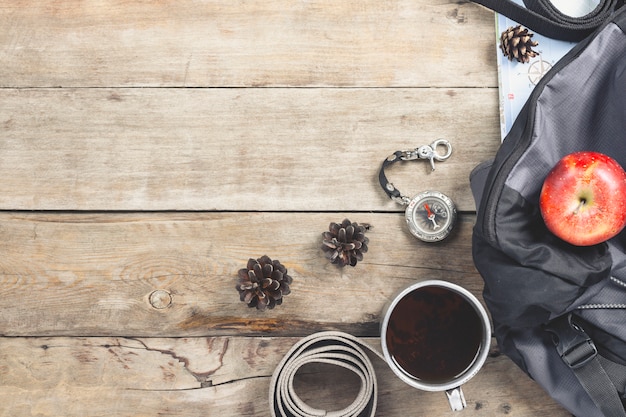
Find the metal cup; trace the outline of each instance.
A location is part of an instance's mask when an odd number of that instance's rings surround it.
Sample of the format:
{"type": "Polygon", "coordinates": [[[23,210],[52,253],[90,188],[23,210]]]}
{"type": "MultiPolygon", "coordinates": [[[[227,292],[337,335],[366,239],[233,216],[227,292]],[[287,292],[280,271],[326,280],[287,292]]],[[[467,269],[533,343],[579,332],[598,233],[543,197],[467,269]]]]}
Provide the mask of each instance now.
{"type": "Polygon", "coordinates": [[[384,309],[381,325],[381,343],[384,357],[391,370],[404,382],[415,388],[426,391],[445,391],[452,410],[459,411],[466,407],[466,403],[461,386],[473,377],[483,365],[488,355],[491,341],[491,327],[487,313],[476,297],[464,288],[446,281],[438,280],[428,280],[413,284],[400,291],[384,309]]]}

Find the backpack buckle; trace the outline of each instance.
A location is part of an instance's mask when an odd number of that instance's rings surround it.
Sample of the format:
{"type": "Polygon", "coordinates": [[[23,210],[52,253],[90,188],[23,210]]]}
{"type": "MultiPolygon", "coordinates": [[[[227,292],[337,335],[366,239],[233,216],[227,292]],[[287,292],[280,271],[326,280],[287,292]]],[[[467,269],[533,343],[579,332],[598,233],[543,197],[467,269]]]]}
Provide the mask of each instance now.
{"type": "Polygon", "coordinates": [[[573,315],[570,313],[553,320],[546,326],[546,330],[552,334],[552,338],[558,353],[562,359],[570,368],[575,369],[581,368],[597,356],[598,351],[594,343],[591,339],[579,325],[573,321],[573,315]]]}

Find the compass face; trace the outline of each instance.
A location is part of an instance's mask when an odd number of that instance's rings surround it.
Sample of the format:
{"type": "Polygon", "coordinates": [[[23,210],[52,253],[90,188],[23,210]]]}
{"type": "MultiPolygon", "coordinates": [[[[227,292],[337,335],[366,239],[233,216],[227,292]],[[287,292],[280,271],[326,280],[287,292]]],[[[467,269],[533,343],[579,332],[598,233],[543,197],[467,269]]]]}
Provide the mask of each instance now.
{"type": "Polygon", "coordinates": [[[412,234],[423,241],[430,242],[438,241],[443,239],[449,235],[454,225],[456,218],[456,209],[451,199],[442,193],[434,191],[428,191],[420,194],[413,198],[406,209],[406,220],[412,234]]]}

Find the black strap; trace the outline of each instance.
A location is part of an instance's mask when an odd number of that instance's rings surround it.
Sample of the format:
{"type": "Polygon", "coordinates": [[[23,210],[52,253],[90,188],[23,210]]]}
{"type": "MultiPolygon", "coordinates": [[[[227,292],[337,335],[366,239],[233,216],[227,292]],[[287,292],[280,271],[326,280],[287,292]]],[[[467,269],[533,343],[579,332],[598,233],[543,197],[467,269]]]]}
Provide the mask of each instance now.
{"type": "Polygon", "coordinates": [[[559,9],[554,6],[550,0],[523,0],[526,8],[510,0],[471,0],[475,2],[489,8],[523,25],[536,32],[548,37],[568,41],[580,41],[589,35],[604,22],[611,17],[616,10],[624,4],[624,0],[601,0],[596,8],[588,14],[580,17],[574,17],[563,14],[559,9]]]}
{"type": "MultiPolygon", "coordinates": [[[[607,372],[602,365],[598,356],[585,366],[573,370],[581,383],[596,405],[603,413],[603,415],[613,417],[621,417],[626,416],[623,405],[614,385],[607,372]]],[[[612,363],[616,366],[620,366],[619,365],[612,363]]]]}
{"type": "Polygon", "coordinates": [[[571,313],[551,321],[546,328],[552,335],[557,351],[563,360],[570,368],[597,407],[605,416],[616,417],[626,417],[626,412],[620,398],[618,390],[609,374],[622,374],[625,368],[621,365],[605,360],[599,356],[595,344],[582,328],[575,322],[571,313]],[[615,372],[612,366],[620,368],[615,372]]]}
{"type": "Polygon", "coordinates": [[[384,160],[379,171],[379,182],[381,187],[390,198],[395,201],[401,204],[407,204],[407,197],[402,195],[400,191],[391,183],[388,180],[385,173],[385,168],[396,162],[403,160],[404,151],[396,151],[384,160]]]}
{"type": "Polygon", "coordinates": [[[399,161],[406,161],[422,159],[430,161],[431,169],[435,171],[435,161],[444,161],[449,158],[452,152],[452,146],[446,139],[437,139],[429,145],[424,145],[411,150],[397,151],[387,157],[383,162],[379,171],[379,182],[382,188],[391,199],[401,204],[409,204],[411,199],[407,196],[403,195],[393,184],[388,181],[385,172],[385,168],[399,161]]]}

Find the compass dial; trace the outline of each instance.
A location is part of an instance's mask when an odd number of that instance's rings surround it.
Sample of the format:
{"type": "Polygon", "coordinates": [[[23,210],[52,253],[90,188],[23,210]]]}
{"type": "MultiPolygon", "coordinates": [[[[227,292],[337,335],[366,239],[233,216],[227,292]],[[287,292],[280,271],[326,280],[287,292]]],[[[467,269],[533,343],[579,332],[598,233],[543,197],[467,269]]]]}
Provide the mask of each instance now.
{"type": "Polygon", "coordinates": [[[423,241],[430,242],[438,241],[443,239],[449,235],[454,225],[456,218],[456,209],[451,199],[442,193],[434,191],[428,191],[420,194],[413,198],[406,209],[406,220],[412,234],[423,241]]]}

